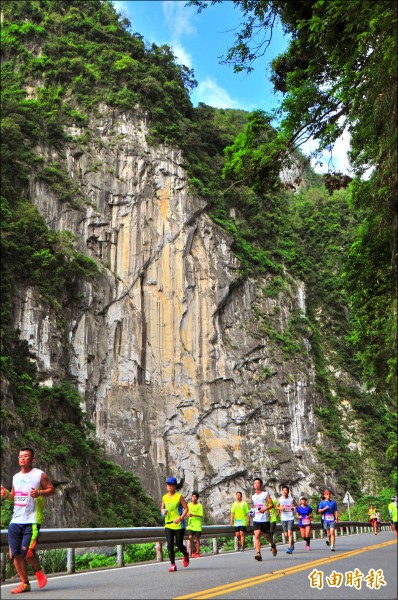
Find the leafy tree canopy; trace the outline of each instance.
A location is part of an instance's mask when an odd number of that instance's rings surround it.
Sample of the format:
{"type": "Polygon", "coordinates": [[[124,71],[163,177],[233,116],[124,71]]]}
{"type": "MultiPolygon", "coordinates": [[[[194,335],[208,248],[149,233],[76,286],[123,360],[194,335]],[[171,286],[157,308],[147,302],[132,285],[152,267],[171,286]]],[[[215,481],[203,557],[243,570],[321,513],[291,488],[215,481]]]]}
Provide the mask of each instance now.
{"type": "MultiPolygon", "coordinates": [[[[394,393],[396,386],[397,297],[395,288],[397,248],[396,240],[397,156],[396,130],[397,81],[397,4],[391,0],[304,0],[298,3],[287,0],[234,0],[234,5],[242,11],[243,20],[234,45],[227,52],[225,60],[233,65],[235,71],[252,70],[255,59],[266,52],[277,18],[291,38],[288,50],[273,61],[271,79],[275,88],[285,96],[276,114],[280,121],[277,134],[269,139],[252,135],[254,120],[247,131],[229,152],[224,172],[234,180],[257,178],[257,184],[267,177],[271,166],[284,165],[297,147],[312,138],[318,141],[318,153],[326,149],[332,151],[334,142],[346,129],[351,135],[350,159],[358,177],[371,172],[367,181],[358,179],[353,187],[353,205],[360,219],[357,238],[348,254],[345,276],[352,316],[353,334],[362,366],[369,385],[394,393]]],[[[187,4],[197,6],[199,11],[222,0],[205,1],[193,0],[187,4]]],[[[330,183],[336,185],[336,177],[330,183]]],[[[269,117],[263,116],[264,123],[269,117]]]]}

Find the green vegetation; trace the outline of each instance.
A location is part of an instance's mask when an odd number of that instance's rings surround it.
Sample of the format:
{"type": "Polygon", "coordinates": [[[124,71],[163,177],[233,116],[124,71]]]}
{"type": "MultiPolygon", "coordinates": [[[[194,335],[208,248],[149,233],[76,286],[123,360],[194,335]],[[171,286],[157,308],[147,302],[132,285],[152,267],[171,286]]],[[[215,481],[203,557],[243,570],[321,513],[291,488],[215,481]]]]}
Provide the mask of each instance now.
{"type": "MultiPolygon", "coordinates": [[[[311,137],[319,142],[316,157],[323,149],[331,150],[335,141],[346,128],[351,134],[351,160],[356,176],[348,194],[340,197],[341,213],[333,212],[338,208],[333,200],[341,187],[346,187],[351,178],[333,172],[324,177],[331,199],[318,189],[307,190],[293,209],[293,236],[280,236],[287,221],[285,214],[273,224],[278,254],[309,285],[308,316],[314,328],[311,344],[316,358],[318,385],[326,400],[318,413],[324,417],[326,431],[338,442],[339,450],[334,459],[329,453],[328,464],[340,473],[338,457],[348,460],[350,475],[355,475],[356,458],[347,451],[347,436],[338,423],[340,398],[329,394],[334,382],[327,371],[328,356],[337,350],[339,363],[359,380],[363,381],[370,393],[359,394],[352,388],[344,398],[351,400],[365,438],[365,445],[370,448],[372,436],[366,416],[372,408],[373,419],[387,427],[384,436],[379,430],[375,447],[378,459],[372,461],[376,469],[381,462],[384,473],[396,484],[397,472],[393,462],[397,455],[397,442],[394,411],[397,388],[396,342],[397,330],[396,258],[397,254],[396,218],[397,178],[396,165],[397,151],[395,119],[397,84],[397,6],[390,0],[367,2],[353,0],[347,4],[336,0],[293,3],[287,1],[263,0],[256,2],[237,0],[233,4],[243,12],[242,26],[236,33],[235,44],[227,51],[225,61],[233,65],[236,72],[253,70],[256,58],[265,54],[277,18],[291,38],[288,50],[272,62],[272,79],[275,89],[284,95],[277,114],[280,125],[277,132],[270,131],[271,116],[257,110],[227,152],[223,176],[239,188],[243,184],[263,195],[274,193],[276,176],[281,167],[292,166],[297,159],[297,148],[311,137]],[[369,180],[362,180],[361,176],[370,169],[369,180]],[[331,335],[332,345],[325,343],[327,334],[331,335]]],[[[189,4],[197,6],[199,11],[223,0],[192,0],[189,4]]],[[[275,220],[281,207],[280,199],[271,211],[275,220]]],[[[251,203],[250,197],[242,212],[250,215],[251,203]]]]}

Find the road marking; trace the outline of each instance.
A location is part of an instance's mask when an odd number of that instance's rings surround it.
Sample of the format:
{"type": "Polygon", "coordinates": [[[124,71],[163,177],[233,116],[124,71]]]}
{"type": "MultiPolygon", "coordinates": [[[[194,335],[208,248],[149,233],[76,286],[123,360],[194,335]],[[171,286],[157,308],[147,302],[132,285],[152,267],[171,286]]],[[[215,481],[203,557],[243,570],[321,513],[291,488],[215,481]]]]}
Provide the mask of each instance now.
{"type": "Polygon", "coordinates": [[[188,599],[203,600],[211,598],[252,586],[276,579],[318,566],[360,554],[361,553],[396,544],[396,539],[376,545],[351,551],[326,558],[313,561],[304,565],[298,565],[270,573],[242,580],[232,583],[204,590],[175,598],[172,600],[183,600],[188,599]]]}

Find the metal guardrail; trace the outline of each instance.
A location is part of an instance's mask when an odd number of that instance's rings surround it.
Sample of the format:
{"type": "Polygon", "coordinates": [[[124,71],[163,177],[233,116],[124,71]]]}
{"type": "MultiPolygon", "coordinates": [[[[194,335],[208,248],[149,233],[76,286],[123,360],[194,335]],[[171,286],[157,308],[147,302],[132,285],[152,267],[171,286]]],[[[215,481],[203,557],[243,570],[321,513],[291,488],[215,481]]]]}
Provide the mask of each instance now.
{"type": "MultiPolygon", "coordinates": [[[[76,528],[54,529],[41,529],[37,550],[44,550],[60,548],[81,548],[101,546],[109,546],[155,542],[166,542],[164,527],[132,527],[130,528],[76,528]]],[[[204,526],[202,532],[202,538],[216,538],[222,536],[234,536],[235,530],[233,526],[227,525],[216,525],[212,526],[204,526]]],[[[336,528],[350,530],[361,528],[372,529],[371,525],[367,522],[349,521],[341,521],[336,524],[336,528]]],[[[8,551],[7,530],[1,530],[1,554],[8,551]]],[[[311,530],[322,530],[322,523],[312,523],[311,530]]],[[[282,527],[278,522],[275,533],[281,533],[282,527]]],[[[247,528],[246,534],[253,534],[253,526],[247,528]]],[[[390,526],[390,522],[383,522],[382,526],[390,526]]],[[[295,523],[294,530],[299,530],[299,526],[295,523]]]]}

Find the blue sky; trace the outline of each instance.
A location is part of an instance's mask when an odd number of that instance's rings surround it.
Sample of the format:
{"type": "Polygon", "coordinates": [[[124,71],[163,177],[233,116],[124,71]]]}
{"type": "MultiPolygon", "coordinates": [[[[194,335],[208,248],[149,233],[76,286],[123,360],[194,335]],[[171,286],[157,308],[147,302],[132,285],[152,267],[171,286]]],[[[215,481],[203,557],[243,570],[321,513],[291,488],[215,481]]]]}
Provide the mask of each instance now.
{"type": "Polygon", "coordinates": [[[132,24],[132,31],[140,33],[150,43],[170,45],[180,62],[193,69],[198,85],[191,97],[195,106],[199,101],[220,108],[240,108],[250,111],[256,109],[270,110],[278,105],[278,96],[274,94],[269,78],[268,63],[286,48],[287,42],[283,37],[280,26],[275,32],[266,56],[255,63],[255,70],[250,74],[234,74],[232,66],[219,64],[219,59],[234,42],[234,35],[241,21],[241,11],[235,8],[231,1],[207,9],[198,14],[195,7],[187,7],[185,0],[153,0],[149,1],[139,0],[117,0],[113,2],[117,11],[128,17],[132,24]]]}
{"type": "MultiPolygon", "coordinates": [[[[235,34],[241,21],[242,12],[230,1],[225,1],[220,5],[211,6],[198,14],[195,7],[186,7],[186,0],[114,0],[113,3],[117,11],[130,20],[132,26],[130,31],[140,33],[146,41],[159,45],[168,44],[180,62],[193,69],[198,85],[192,93],[191,98],[194,105],[203,102],[211,106],[221,108],[238,108],[250,111],[257,109],[269,111],[277,107],[280,101],[280,95],[274,93],[272,85],[269,80],[270,72],[269,63],[287,48],[288,39],[283,36],[281,26],[275,29],[271,43],[265,55],[254,63],[254,71],[249,74],[235,74],[231,65],[220,64],[220,58],[234,42],[235,34]]],[[[336,143],[333,153],[333,163],[332,168],[347,173],[349,169],[346,153],[349,145],[349,133],[345,133],[336,143]]],[[[316,171],[323,172],[328,170],[329,155],[325,154],[322,166],[312,164],[316,171]]],[[[310,141],[300,149],[305,153],[314,149],[315,144],[310,141]]]]}

